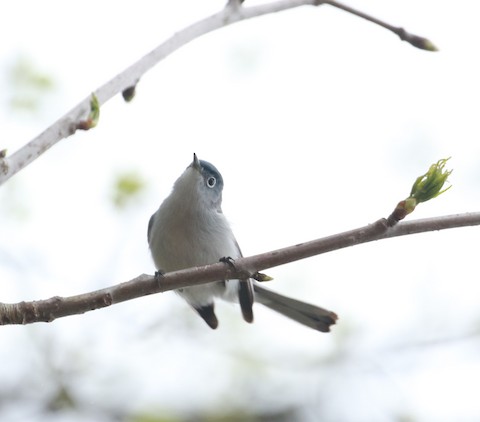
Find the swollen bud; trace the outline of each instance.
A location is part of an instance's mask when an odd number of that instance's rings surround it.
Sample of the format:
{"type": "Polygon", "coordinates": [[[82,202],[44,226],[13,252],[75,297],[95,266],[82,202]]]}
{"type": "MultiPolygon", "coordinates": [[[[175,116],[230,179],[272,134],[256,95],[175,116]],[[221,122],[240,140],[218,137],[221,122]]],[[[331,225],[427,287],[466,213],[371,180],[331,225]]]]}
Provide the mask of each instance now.
{"type": "Polygon", "coordinates": [[[427,173],[417,178],[414,184],[413,184],[410,196],[416,199],[418,203],[425,202],[438,196],[452,187],[450,186],[442,190],[443,186],[447,180],[448,176],[452,173],[452,170],[444,170],[445,164],[450,158],[440,160],[436,163],[431,165],[427,173]]]}
{"type": "Polygon", "coordinates": [[[426,38],[414,35],[413,34],[410,38],[405,40],[406,41],[410,43],[411,45],[420,49],[433,52],[438,51],[438,49],[431,41],[426,38]]]}
{"type": "Polygon", "coordinates": [[[410,195],[407,199],[399,202],[390,216],[388,217],[387,222],[389,226],[393,226],[403,219],[409,214],[414,211],[415,207],[421,202],[425,202],[438,196],[448,190],[452,186],[442,189],[448,177],[453,171],[444,169],[446,163],[450,158],[440,160],[436,163],[431,165],[428,171],[423,175],[417,178],[412,187],[410,195]]]}
{"type": "Polygon", "coordinates": [[[76,124],[76,129],[84,130],[88,130],[94,128],[98,124],[100,113],[100,107],[98,99],[94,93],[92,93],[90,104],[90,111],[86,119],[81,121],[76,124]]]}

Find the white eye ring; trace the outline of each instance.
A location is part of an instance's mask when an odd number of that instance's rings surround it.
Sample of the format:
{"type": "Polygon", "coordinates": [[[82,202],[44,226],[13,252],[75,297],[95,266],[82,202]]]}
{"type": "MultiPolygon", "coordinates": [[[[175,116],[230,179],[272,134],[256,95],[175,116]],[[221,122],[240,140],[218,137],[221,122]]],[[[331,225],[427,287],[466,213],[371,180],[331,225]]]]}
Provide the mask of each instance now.
{"type": "Polygon", "coordinates": [[[212,176],[211,176],[207,179],[206,183],[209,188],[213,188],[216,184],[216,178],[212,176]]]}

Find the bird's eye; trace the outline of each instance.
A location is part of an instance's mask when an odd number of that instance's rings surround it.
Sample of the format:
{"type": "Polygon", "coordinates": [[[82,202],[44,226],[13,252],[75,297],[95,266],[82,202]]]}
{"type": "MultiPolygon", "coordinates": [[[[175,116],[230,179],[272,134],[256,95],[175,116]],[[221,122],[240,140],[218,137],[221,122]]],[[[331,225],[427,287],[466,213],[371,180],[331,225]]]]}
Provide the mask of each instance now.
{"type": "Polygon", "coordinates": [[[207,185],[209,188],[213,188],[216,184],[216,178],[212,176],[207,179],[207,185]]]}

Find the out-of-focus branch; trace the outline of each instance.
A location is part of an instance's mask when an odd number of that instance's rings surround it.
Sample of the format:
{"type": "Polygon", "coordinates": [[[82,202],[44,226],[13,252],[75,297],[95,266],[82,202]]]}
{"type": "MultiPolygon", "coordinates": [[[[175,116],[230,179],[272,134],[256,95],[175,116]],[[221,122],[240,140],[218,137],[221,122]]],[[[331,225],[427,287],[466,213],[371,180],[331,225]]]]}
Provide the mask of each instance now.
{"type": "Polygon", "coordinates": [[[402,41],[406,41],[414,47],[428,51],[438,51],[437,47],[432,42],[426,38],[415,35],[408,32],[403,28],[394,26],[372,16],[364,13],[351,7],[333,0],[331,1],[326,0],[321,3],[327,4],[340,9],[378,25],[396,34],[402,41]]]}
{"type": "Polygon", "coordinates": [[[40,156],[59,141],[72,135],[79,129],[90,129],[94,126],[88,116],[92,114],[92,104],[92,97],[96,100],[96,107],[100,106],[119,93],[123,93],[125,98],[129,100],[133,97],[135,85],[145,73],[162,60],[187,43],[205,34],[243,20],[307,5],[317,6],[327,4],[358,16],[392,31],[416,47],[428,49],[420,46],[427,40],[408,33],[401,28],[395,27],[356,10],[334,1],[304,0],[279,0],[270,3],[249,7],[244,7],[237,1],[228,2],[226,7],[221,11],[191,25],[176,33],[156,48],[99,88],[62,117],[40,134],[11,155],[7,155],[5,149],[0,149],[0,185],[40,156]]]}
{"type": "Polygon", "coordinates": [[[50,322],[61,317],[83,313],[147,295],[219,280],[252,277],[259,271],[347,247],[376,240],[424,232],[469,226],[480,225],[480,212],[476,212],[402,222],[390,228],[386,219],[381,219],[370,225],[338,234],[249,257],[236,259],[234,268],[230,265],[220,263],[168,273],[159,277],[144,274],[132,280],[108,288],[70,297],[54,297],[50,299],[12,304],[0,303],[0,325],[23,324],[38,322],[50,322]]]}

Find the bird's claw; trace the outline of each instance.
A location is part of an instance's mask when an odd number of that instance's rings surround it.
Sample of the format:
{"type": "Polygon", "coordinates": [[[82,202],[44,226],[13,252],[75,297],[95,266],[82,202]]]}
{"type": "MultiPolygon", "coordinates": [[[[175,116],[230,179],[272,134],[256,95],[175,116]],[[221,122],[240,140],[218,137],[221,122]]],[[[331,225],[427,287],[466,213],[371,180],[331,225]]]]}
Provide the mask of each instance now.
{"type": "Polygon", "coordinates": [[[223,257],[219,259],[219,263],[220,262],[224,263],[228,265],[234,270],[236,269],[235,264],[235,260],[231,257],[227,256],[229,257],[223,257]]]}
{"type": "Polygon", "coordinates": [[[166,273],[161,270],[157,270],[156,272],[155,270],[154,277],[157,282],[160,282],[160,279],[164,277],[162,276],[166,273]]]}

